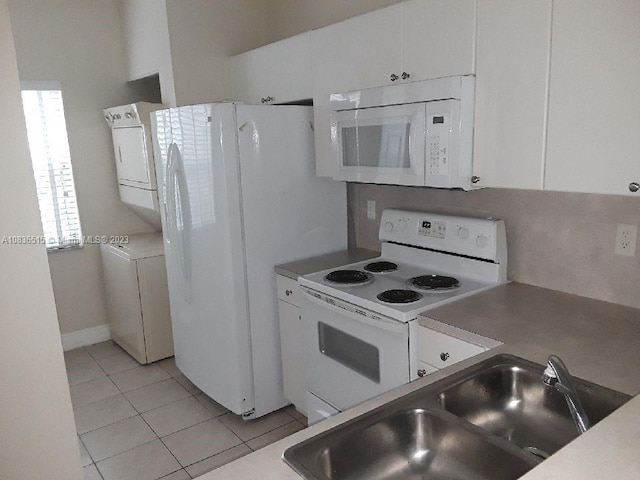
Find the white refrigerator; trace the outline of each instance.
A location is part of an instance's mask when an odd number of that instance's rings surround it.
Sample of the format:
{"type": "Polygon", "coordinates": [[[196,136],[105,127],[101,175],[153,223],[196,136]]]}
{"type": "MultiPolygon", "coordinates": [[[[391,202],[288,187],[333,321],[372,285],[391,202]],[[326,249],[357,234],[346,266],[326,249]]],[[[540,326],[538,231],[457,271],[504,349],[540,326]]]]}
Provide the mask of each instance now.
{"type": "Polygon", "coordinates": [[[347,247],[346,184],[329,179],[316,177],[313,150],[312,108],[297,106],[254,106],[231,103],[215,103],[167,109],[153,113],[154,145],[165,249],[176,362],[179,369],[206,394],[233,412],[247,419],[259,417],[286,405],[283,394],[274,265],[342,249],[347,247]]]}

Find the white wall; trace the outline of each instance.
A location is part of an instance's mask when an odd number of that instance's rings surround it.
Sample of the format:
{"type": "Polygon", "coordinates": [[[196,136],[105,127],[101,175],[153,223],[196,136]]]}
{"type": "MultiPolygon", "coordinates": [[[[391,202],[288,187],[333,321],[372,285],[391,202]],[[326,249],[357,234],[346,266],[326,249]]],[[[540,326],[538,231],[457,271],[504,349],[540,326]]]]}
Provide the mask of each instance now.
{"type": "Polygon", "coordinates": [[[127,78],[132,81],[158,73],[160,79],[162,102],[168,106],[176,106],[176,97],[174,85],[173,69],[169,41],[169,32],[166,3],[164,0],[120,0],[119,3],[124,36],[124,43],[127,53],[127,78]]]}
{"type": "MultiPolygon", "coordinates": [[[[78,445],[64,364],[46,252],[43,245],[8,245],[0,243],[0,366],[0,477],[4,480],[45,479],[60,480],[78,480],[82,478],[78,445]]],[[[0,129],[3,133],[0,145],[3,173],[0,177],[0,235],[33,235],[42,236],[42,232],[22,110],[16,61],[6,0],[0,0],[0,103],[4,111],[0,119],[0,129]]]]}
{"type": "MultiPolygon", "coordinates": [[[[126,57],[117,2],[113,0],[90,1],[82,0],[51,1],[47,0],[10,0],[9,5],[21,80],[56,80],[61,82],[83,235],[129,234],[152,231],[152,227],[137,216],[119,200],[110,131],[102,116],[102,108],[133,102],[132,94],[126,83],[126,57]]],[[[86,245],[83,249],[48,254],[60,326],[62,334],[108,323],[103,284],[99,245],[86,245]]]]}
{"type": "Polygon", "coordinates": [[[269,10],[269,19],[271,35],[270,42],[276,41],[285,38],[310,30],[326,26],[360,14],[381,8],[396,3],[402,0],[274,0],[268,0],[269,10]]]}

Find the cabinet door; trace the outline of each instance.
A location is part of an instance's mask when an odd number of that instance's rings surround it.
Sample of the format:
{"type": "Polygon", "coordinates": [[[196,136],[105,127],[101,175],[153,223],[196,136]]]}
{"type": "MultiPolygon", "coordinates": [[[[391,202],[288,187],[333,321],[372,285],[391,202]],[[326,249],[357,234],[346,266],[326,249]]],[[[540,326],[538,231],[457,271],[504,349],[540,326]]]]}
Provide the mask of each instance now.
{"type": "Polygon", "coordinates": [[[300,313],[300,308],[279,299],[278,303],[280,326],[280,334],[283,380],[284,394],[285,398],[295,405],[298,410],[306,415],[306,385],[304,377],[303,360],[304,352],[302,344],[302,337],[300,313]]]}
{"type": "Polygon", "coordinates": [[[402,64],[402,5],[398,4],[362,15],[312,32],[311,36],[316,162],[316,173],[321,176],[333,177],[337,170],[337,160],[333,154],[331,146],[329,112],[329,94],[391,84],[390,74],[400,75],[402,64]]]}
{"type": "Polygon", "coordinates": [[[265,96],[272,97],[271,103],[283,103],[308,99],[313,97],[311,73],[311,31],[278,42],[267,47],[267,63],[269,83],[269,87],[265,92],[265,96]]]}
{"type": "Polygon", "coordinates": [[[265,50],[266,46],[232,57],[231,62],[232,94],[234,100],[245,102],[248,104],[260,104],[270,86],[268,75],[268,59],[265,50]]]}
{"type": "Polygon", "coordinates": [[[551,19],[551,0],[542,0],[534,2],[527,0],[479,0],[477,25],[476,106],[474,138],[474,173],[479,176],[481,186],[526,189],[542,189],[543,183],[545,146],[547,93],[551,19]]]}
{"type": "Polygon", "coordinates": [[[231,63],[233,86],[233,98],[252,104],[261,104],[263,99],[270,99],[269,103],[284,103],[312,98],[311,63],[311,33],[307,32],[245,53],[231,58],[231,63]]]}
{"type": "Polygon", "coordinates": [[[410,0],[403,3],[403,71],[411,75],[407,80],[414,81],[447,76],[474,74],[475,20],[475,0],[410,0]]]}
{"type": "Polygon", "coordinates": [[[554,0],[547,154],[545,189],[552,190],[633,195],[629,189],[630,182],[640,182],[640,89],[637,82],[640,77],[640,1],[571,0],[554,0]]]}
{"type": "Polygon", "coordinates": [[[391,84],[390,74],[401,74],[402,56],[402,40],[401,23],[402,5],[394,5],[346,20],[312,32],[312,46],[313,52],[312,65],[315,87],[321,92],[333,93],[391,84]]]}
{"type": "Polygon", "coordinates": [[[419,360],[440,369],[474,356],[479,354],[487,350],[486,348],[442,333],[425,327],[418,327],[418,350],[419,360]]]}

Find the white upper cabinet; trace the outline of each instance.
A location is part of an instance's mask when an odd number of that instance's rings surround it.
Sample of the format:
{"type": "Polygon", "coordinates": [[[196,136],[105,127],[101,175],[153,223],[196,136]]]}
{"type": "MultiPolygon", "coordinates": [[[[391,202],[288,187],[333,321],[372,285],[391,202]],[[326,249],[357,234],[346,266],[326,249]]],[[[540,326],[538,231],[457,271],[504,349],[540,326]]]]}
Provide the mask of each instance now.
{"type": "Polygon", "coordinates": [[[391,74],[400,75],[402,71],[402,4],[389,7],[371,12],[312,32],[312,60],[316,169],[317,175],[333,177],[337,170],[337,161],[334,157],[331,146],[329,108],[329,95],[333,93],[388,84],[392,83],[391,74]]]}
{"type": "Polygon", "coordinates": [[[640,77],[640,1],[554,0],[548,130],[547,158],[545,188],[551,190],[638,195],[631,192],[629,187],[632,182],[640,183],[640,89],[637,82],[640,77]]]}
{"type": "Polygon", "coordinates": [[[446,76],[474,74],[475,30],[475,0],[410,0],[365,14],[312,32],[312,58],[314,114],[315,121],[316,169],[317,175],[333,177],[337,170],[337,162],[331,148],[328,101],[331,93],[342,92],[392,84],[405,81],[415,81],[446,76]]]}
{"type": "Polygon", "coordinates": [[[392,83],[390,77],[393,73],[400,74],[402,66],[402,5],[398,4],[346,20],[312,32],[312,66],[314,89],[314,98],[319,94],[331,93],[371,87],[392,83]]]}
{"type": "MultiPolygon", "coordinates": [[[[253,50],[231,57],[231,66],[232,96],[234,100],[242,101],[251,104],[257,104],[261,103],[261,99],[267,97],[266,90],[272,90],[272,85],[267,83],[267,79],[269,70],[269,64],[266,50],[268,46],[253,50]]],[[[276,65],[271,68],[277,68],[276,65]]]]}
{"type": "Polygon", "coordinates": [[[549,62],[552,0],[479,0],[477,19],[476,100],[476,115],[474,137],[474,173],[480,177],[479,186],[527,189],[542,189],[544,177],[547,89],[549,74],[549,62]]]}
{"type": "Polygon", "coordinates": [[[475,22],[476,0],[408,0],[402,4],[403,12],[403,61],[402,72],[410,75],[408,81],[415,81],[448,76],[474,74],[475,30],[475,22]]]}
{"type": "Polygon", "coordinates": [[[231,66],[233,99],[251,104],[270,103],[284,103],[312,98],[311,57],[311,31],[232,57],[231,66]]]}

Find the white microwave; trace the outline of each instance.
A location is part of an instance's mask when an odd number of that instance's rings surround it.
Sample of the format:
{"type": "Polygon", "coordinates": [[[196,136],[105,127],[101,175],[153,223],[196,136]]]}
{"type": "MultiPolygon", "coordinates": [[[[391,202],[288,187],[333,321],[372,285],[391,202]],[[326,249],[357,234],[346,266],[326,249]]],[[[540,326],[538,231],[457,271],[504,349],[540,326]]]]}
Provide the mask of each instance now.
{"type": "Polygon", "coordinates": [[[336,180],[367,183],[424,186],[443,188],[473,189],[477,180],[473,175],[473,133],[475,90],[475,76],[456,76],[423,81],[334,94],[330,96],[332,147],[338,166],[336,180]]]}

